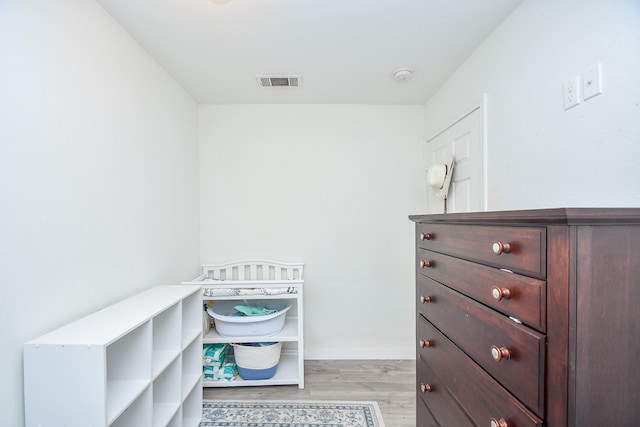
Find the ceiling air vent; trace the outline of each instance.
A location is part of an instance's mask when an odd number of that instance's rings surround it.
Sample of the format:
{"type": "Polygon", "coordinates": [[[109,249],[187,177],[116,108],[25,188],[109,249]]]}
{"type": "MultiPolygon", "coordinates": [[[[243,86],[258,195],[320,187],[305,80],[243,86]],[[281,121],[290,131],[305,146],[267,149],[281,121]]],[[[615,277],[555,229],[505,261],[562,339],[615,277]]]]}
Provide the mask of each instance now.
{"type": "Polygon", "coordinates": [[[302,75],[258,75],[256,77],[258,82],[261,87],[300,87],[302,84],[302,75]]]}

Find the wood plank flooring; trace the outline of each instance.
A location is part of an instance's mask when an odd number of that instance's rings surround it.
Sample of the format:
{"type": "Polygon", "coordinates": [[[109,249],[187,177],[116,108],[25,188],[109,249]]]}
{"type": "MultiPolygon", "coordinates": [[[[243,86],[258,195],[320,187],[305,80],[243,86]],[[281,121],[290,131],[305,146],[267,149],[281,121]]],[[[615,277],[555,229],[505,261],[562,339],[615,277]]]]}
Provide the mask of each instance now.
{"type": "Polygon", "coordinates": [[[305,365],[305,388],[301,390],[296,386],[240,387],[204,388],[204,399],[253,400],[332,400],[377,401],[387,427],[415,427],[415,371],[415,360],[306,360],[305,365]]]}

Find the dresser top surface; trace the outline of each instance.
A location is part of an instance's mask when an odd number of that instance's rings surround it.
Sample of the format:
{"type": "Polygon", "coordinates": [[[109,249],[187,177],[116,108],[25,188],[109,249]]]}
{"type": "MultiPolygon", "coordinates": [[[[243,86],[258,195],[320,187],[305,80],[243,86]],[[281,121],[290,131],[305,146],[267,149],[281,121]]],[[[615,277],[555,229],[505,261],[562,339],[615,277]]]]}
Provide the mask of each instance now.
{"type": "Polygon", "coordinates": [[[576,225],[635,224],[640,224],[640,208],[553,208],[551,209],[521,210],[491,211],[456,213],[441,214],[409,215],[410,220],[419,223],[481,224],[498,224],[503,225],[516,224],[520,225],[527,224],[557,224],[576,225]]]}

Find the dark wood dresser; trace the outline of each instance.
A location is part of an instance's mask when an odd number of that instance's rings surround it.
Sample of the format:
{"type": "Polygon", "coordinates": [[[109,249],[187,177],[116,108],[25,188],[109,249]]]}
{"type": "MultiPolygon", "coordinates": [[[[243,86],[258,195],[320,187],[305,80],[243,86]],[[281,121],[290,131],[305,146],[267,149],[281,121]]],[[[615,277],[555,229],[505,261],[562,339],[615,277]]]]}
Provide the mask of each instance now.
{"type": "Polygon", "coordinates": [[[424,215],[409,216],[416,223],[417,427],[529,427],[536,426],[559,427],[640,427],[640,209],[594,209],[581,208],[424,215]]]}

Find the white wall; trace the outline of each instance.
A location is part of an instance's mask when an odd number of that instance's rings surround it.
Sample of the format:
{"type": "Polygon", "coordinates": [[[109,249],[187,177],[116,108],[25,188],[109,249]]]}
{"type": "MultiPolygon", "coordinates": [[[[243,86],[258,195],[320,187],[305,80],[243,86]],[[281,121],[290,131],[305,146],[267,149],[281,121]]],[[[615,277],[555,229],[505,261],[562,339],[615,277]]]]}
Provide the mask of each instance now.
{"type": "Polygon", "coordinates": [[[23,425],[22,378],[22,343],[111,303],[155,285],[176,283],[198,272],[197,106],[184,92],[95,1],[82,0],[7,0],[0,2],[0,244],[0,396],[0,426],[23,425]]]}
{"type": "Polygon", "coordinates": [[[640,3],[636,0],[566,0],[526,0],[477,50],[425,106],[425,125],[427,138],[487,93],[488,101],[487,185],[489,210],[575,206],[640,206],[640,79],[640,3]],[[603,70],[604,92],[567,111],[563,110],[562,81],[600,62],[603,70]]]}
{"type": "Polygon", "coordinates": [[[413,225],[406,215],[421,212],[425,204],[425,172],[421,169],[423,124],[423,106],[301,105],[200,105],[200,139],[201,261],[207,263],[253,258],[305,262],[305,357],[309,359],[334,358],[414,358],[414,304],[413,225]]]}

